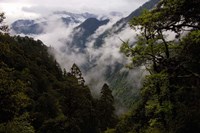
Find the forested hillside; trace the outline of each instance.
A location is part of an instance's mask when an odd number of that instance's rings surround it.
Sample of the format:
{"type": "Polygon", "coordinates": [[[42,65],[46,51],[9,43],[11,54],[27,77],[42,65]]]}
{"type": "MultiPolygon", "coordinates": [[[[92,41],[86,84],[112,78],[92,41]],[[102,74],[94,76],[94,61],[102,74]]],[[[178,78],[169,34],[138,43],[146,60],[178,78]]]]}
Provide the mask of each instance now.
{"type": "MultiPolygon", "coordinates": [[[[110,127],[114,127],[117,121],[116,117],[114,114],[114,100],[108,85],[104,83],[99,99],[94,99],[91,95],[89,88],[83,83],[85,82],[80,70],[76,64],[73,65],[70,72],[66,72],[66,70],[62,70],[52,55],[48,53],[49,48],[40,41],[36,41],[31,38],[16,36],[12,37],[4,31],[8,28],[1,23],[0,44],[0,132],[3,133],[58,133],[97,133],[105,130],[110,127]]],[[[2,13],[1,17],[3,22],[4,16],[2,13]]]]}
{"type": "Polygon", "coordinates": [[[149,73],[145,78],[143,85],[140,91],[140,99],[129,113],[123,117],[121,119],[116,128],[109,132],[124,133],[177,133],[200,133],[200,62],[200,5],[200,0],[161,0],[157,7],[150,11],[144,11],[142,15],[131,20],[130,25],[134,30],[141,30],[137,37],[136,45],[134,46],[125,41],[120,49],[127,56],[132,58],[132,63],[129,67],[141,66],[145,66],[149,73]]]}
{"type": "MultiPolygon", "coordinates": [[[[62,70],[52,54],[51,56],[48,51],[53,48],[46,46],[39,40],[27,37],[11,36],[7,33],[7,27],[3,22],[5,18],[3,13],[0,13],[0,133],[103,133],[101,132],[110,133],[200,133],[200,49],[200,0],[160,0],[156,7],[150,11],[146,10],[139,16],[132,18],[129,24],[137,34],[135,42],[123,41],[120,51],[130,59],[131,63],[127,65],[130,69],[138,66],[146,68],[147,74],[141,84],[140,93],[128,113],[118,118],[115,114],[114,99],[112,92],[107,84],[102,85],[99,99],[93,98],[89,88],[86,84],[79,67],[75,64],[72,65],[71,71],[62,70]]],[[[111,83],[116,84],[120,82],[116,80],[111,83]]],[[[129,97],[125,95],[127,102],[129,97]]],[[[124,80],[123,76],[118,79],[124,80]]]]}
{"type": "MultiPolygon", "coordinates": [[[[92,95],[94,92],[97,96],[99,92],[98,86],[102,84],[101,82],[107,82],[112,90],[114,97],[121,103],[128,108],[133,104],[138,97],[139,84],[140,84],[138,79],[142,79],[142,71],[132,70],[136,72],[126,71],[126,69],[124,73],[124,67],[125,61],[123,54],[119,53],[119,48],[121,44],[120,37],[122,40],[128,38],[135,34],[130,28],[128,23],[132,17],[139,16],[144,9],[150,10],[157,4],[159,0],[149,0],[135,10],[134,4],[131,10],[132,12],[127,16],[118,16],[108,15],[108,14],[103,17],[99,14],[96,16],[92,14],[84,13],[79,14],[63,11],[59,11],[60,9],[56,12],[52,12],[51,15],[44,15],[36,19],[19,19],[10,25],[11,33],[17,35],[26,35],[34,38],[41,39],[46,45],[51,46],[55,48],[54,55],[59,64],[64,68],[69,69],[71,65],[75,62],[80,68],[85,76],[88,84],[92,90],[92,95]],[[93,73],[98,71],[102,71],[98,74],[93,73]],[[71,59],[70,63],[65,63],[70,61],[71,59]]],[[[134,38],[129,39],[133,40],[134,38]]]]}

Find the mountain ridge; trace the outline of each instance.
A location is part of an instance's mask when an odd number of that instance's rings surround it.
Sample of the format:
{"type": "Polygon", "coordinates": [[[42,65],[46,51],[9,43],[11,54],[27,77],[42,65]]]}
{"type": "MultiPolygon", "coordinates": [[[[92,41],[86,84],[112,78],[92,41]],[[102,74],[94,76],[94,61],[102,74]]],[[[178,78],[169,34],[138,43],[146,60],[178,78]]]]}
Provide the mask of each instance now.
{"type": "Polygon", "coordinates": [[[155,5],[161,0],[150,0],[148,1],[141,6],[135,10],[129,15],[128,16],[121,19],[114,24],[113,25],[111,29],[108,29],[98,37],[96,43],[95,41],[95,46],[99,47],[101,43],[102,44],[104,41],[102,40],[111,34],[114,34],[112,33],[116,34],[123,30],[128,24],[130,20],[134,17],[136,17],[140,15],[144,9],[150,10],[155,7],[155,5]]]}
{"type": "MultiPolygon", "coordinates": [[[[117,86],[114,85],[115,81],[117,81],[120,83],[114,75],[116,74],[111,73],[113,68],[114,72],[119,72],[123,67],[123,63],[116,62],[109,64],[104,64],[103,68],[99,66],[99,58],[105,53],[103,52],[99,54],[98,52],[92,54],[95,54],[94,59],[93,57],[91,62],[90,59],[87,59],[91,56],[88,52],[86,48],[86,44],[90,38],[98,29],[100,27],[110,22],[107,20],[103,20],[95,18],[87,18],[89,19],[85,19],[82,23],[77,23],[79,24],[75,26],[70,34],[69,38],[70,40],[65,42],[65,46],[62,47],[63,52],[63,53],[67,51],[63,50],[64,49],[66,49],[76,55],[80,54],[80,56],[86,56],[86,60],[85,60],[84,64],[81,65],[81,68],[85,70],[82,71],[87,71],[86,73],[95,71],[94,67],[95,68],[100,69],[105,69],[105,74],[101,74],[106,77],[105,78],[107,81],[108,79],[111,84],[111,88],[117,92],[118,92],[119,89],[123,91],[121,87],[117,86]],[[113,66],[108,66],[111,65],[113,66]]],[[[112,28],[108,28],[100,34],[93,40],[92,44],[94,48],[92,50],[94,51],[105,48],[110,47],[108,46],[104,46],[105,41],[106,37],[114,36],[115,35],[121,32],[126,28],[128,27],[128,22],[132,17],[137,16],[146,8],[151,9],[156,5],[159,0],[150,0],[131,13],[130,15],[121,19],[112,25],[112,28]]],[[[116,97],[121,97],[128,95],[123,92],[122,93],[116,93],[116,97]]],[[[106,58],[102,58],[102,60],[107,60],[112,59],[114,55],[110,55],[110,57],[106,58]]],[[[126,90],[134,89],[132,85],[131,87],[127,85],[128,89],[126,90]]],[[[121,76],[125,78],[126,74],[122,73],[121,72],[121,76]]],[[[115,43],[115,40],[110,40],[111,42],[109,43],[115,43]]],[[[56,14],[63,14],[63,12],[59,12],[56,14]]],[[[120,72],[115,75],[120,76],[120,72]]],[[[64,14],[69,15],[66,11],[64,14]]],[[[136,91],[136,93],[132,95],[138,95],[136,91]]],[[[124,84],[123,81],[121,81],[121,84],[124,84]]],[[[66,57],[68,56],[66,53],[66,57]]],[[[86,16],[88,15],[87,13],[86,16]]],[[[114,44],[109,44],[112,45],[114,44]]],[[[125,92],[128,93],[130,92],[125,92]]]]}
{"type": "Polygon", "coordinates": [[[23,19],[17,20],[11,24],[11,30],[18,34],[23,34],[27,35],[34,34],[36,35],[44,33],[45,26],[49,25],[47,24],[53,21],[60,21],[64,23],[67,27],[69,25],[80,24],[86,20],[87,19],[92,17],[95,18],[97,17],[97,15],[89,13],[82,13],[80,14],[63,11],[56,11],[58,12],[54,12],[48,16],[47,17],[39,18],[35,20],[27,19],[23,19]]]}

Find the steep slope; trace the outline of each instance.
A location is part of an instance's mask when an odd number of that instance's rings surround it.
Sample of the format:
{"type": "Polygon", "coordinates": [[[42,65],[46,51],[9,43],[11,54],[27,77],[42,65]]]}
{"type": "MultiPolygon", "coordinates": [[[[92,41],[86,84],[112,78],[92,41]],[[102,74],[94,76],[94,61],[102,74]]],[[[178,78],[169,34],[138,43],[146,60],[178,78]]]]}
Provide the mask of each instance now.
{"type": "Polygon", "coordinates": [[[43,18],[39,18],[35,20],[30,20],[26,19],[18,20],[14,22],[11,24],[11,28],[15,33],[20,34],[30,35],[31,34],[43,34],[41,33],[45,32],[45,27],[48,28],[48,25],[49,23],[58,21],[63,22],[66,26],[75,24],[79,24],[83,22],[85,20],[92,17],[94,18],[97,17],[96,15],[88,13],[84,13],[80,14],[72,13],[64,11],[56,11],[58,12],[54,12],[48,16],[47,16],[43,18]]]}
{"type": "Polygon", "coordinates": [[[150,10],[155,7],[155,5],[161,0],[149,0],[149,1],[145,3],[140,7],[138,8],[129,15],[127,17],[123,18],[117,22],[117,23],[112,26],[115,27],[119,27],[119,29],[115,31],[115,33],[118,32],[124,28],[125,28],[125,27],[133,17],[136,17],[140,15],[144,9],[149,10],[150,10]]]}
{"type": "MultiPolygon", "coordinates": [[[[50,49],[38,40],[36,41],[31,38],[16,36],[12,37],[6,34],[4,35],[0,34],[0,106],[0,132],[5,133],[5,132],[16,133],[26,132],[33,133],[38,132],[59,133],[63,132],[76,133],[98,133],[103,130],[115,125],[115,120],[113,112],[115,108],[110,104],[104,104],[103,108],[101,107],[102,103],[101,101],[92,98],[89,88],[85,84],[80,84],[74,73],[70,72],[62,71],[59,65],[53,57],[48,52],[50,49]],[[99,114],[100,110],[108,110],[112,108],[109,116],[100,118],[99,114]],[[105,125],[105,123],[99,124],[99,121],[108,118],[113,119],[105,125]],[[101,128],[103,124],[104,128],[101,128]]],[[[79,69],[75,68],[75,73],[79,69]]],[[[80,71],[78,71],[79,76],[80,76],[80,71]]],[[[106,100],[105,98],[99,100],[106,100]]],[[[106,89],[110,92],[109,88],[106,89]]],[[[111,94],[108,96],[112,97],[111,94]]]]}
{"type": "MultiPolygon", "coordinates": [[[[113,94],[118,101],[128,107],[130,107],[134,101],[138,98],[138,85],[137,85],[140,80],[142,73],[143,72],[137,74],[140,76],[137,81],[132,80],[132,82],[127,81],[129,73],[130,72],[121,72],[121,70],[124,66],[123,67],[124,64],[117,62],[117,61],[111,65],[108,64],[102,65],[103,68],[100,67],[99,60],[101,56],[96,56],[92,61],[88,60],[80,67],[87,73],[92,73],[92,71],[96,71],[104,69],[102,76],[104,76],[105,80],[109,83],[113,91],[113,94]],[[130,85],[133,83],[134,81],[134,85],[130,85]]],[[[123,18],[113,25],[111,29],[108,29],[97,37],[94,41],[94,50],[97,49],[97,51],[103,47],[110,47],[104,45],[108,42],[103,42],[108,38],[112,36],[115,36],[124,30],[128,24],[131,18],[135,16],[139,16],[141,12],[145,9],[149,10],[153,8],[157,4],[159,0],[151,0],[146,3],[137,9],[128,16],[124,18],[123,18]]],[[[91,53],[87,53],[85,50],[87,41],[89,41],[89,38],[94,32],[101,24],[106,24],[108,20],[105,20],[105,22],[101,22],[94,18],[91,18],[82,23],[81,25],[75,28],[72,38],[72,42],[69,42],[69,46],[70,44],[75,47],[78,48],[78,52],[86,52],[85,55],[86,53],[89,59],[91,53]]],[[[88,83],[91,85],[101,81],[97,79],[91,79],[92,83],[88,83]]],[[[113,40],[114,41],[109,43],[111,43],[116,42],[113,40]]],[[[106,44],[109,45],[114,45],[112,44],[106,44]]],[[[101,54],[104,55],[104,53],[101,54]]],[[[112,59],[112,54],[111,57],[112,59]]]]}
{"type": "MultiPolygon", "coordinates": [[[[114,96],[121,98],[121,102],[128,105],[129,106],[133,103],[136,98],[137,100],[138,92],[138,86],[136,85],[130,86],[130,83],[127,82],[127,77],[127,73],[121,73],[119,72],[109,78],[109,79],[111,83],[111,87],[115,90],[114,96]],[[116,77],[117,77],[121,77],[123,79],[121,80],[116,79],[116,77]],[[123,85],[124,84],[123,88],[121,85],[123,85]],[[124,79],[126,79],[126,80],[122,80],[124,79]]],[[[140,15],[144,9],[150,10],[151,9],[161,0],[150,0],[144,4],[140,7],[134,11],[128,16],[124,18],[123,18],[113,25],[112,29],[105,31],[102,35],[101,34],[99,39],[97,39],[96,45],[99,46],[101,42],[102,44],[103,42],[103,38],[104,38],[110,34],[116,34],[124,29],[129,22],[132,18],[140,15]]],[[[137,82],[136,84],[138,84],[137,82]]],[[[139,79],[138,80],[139,82],[139,79]]],[[[134,85],[134,82],[133,83],[134,85]]]]}
{"type": "Polygon", "coordinates": [[[14,32],[15,31],[16,34],[20,34],[22,33],[27,35],[28,34],[42,34],[40,33],[44,32],[43,26],[47,23],[43,22],[44,23],[38,23],[34,20],[19,20],[15,21],[13,24],[12,22],[11,28],[14,32]]]}
{"type": "MultiPolygon", "coordinates": [[[[124,100],[124,98],[127,99],[127,94],[130,98],[130,102],[135,100],[135,95],[138,95],[136,91],[132,91],[135,93],[129,93],[129,90],[134,89],[139,90],[134,86],[127,85],[130,83],[125,83],[124,84],[125,80],[117,80],[120,77],[126,78],[127,74],[121,73],[120,71],[123,67],[123,61],[119,62],[118,63],[118,59],[111,61],[114,58],[120,55],[114,55],[116,51],[119,53],[119,46],[115,47],[111,45],[118,45],[120,42],[119,38],[117,38],[118,34],[124,31],[128,27],[128,23],[131,18],[138,15],[145,9],[152,9],[156,4],[160,0],[151,0],[146,3],[134,11],[127,17],[123,18],[113,25],[112,28],[107,29],[101,34],[100,34],[91,40],[91,36],[97,31],[99,27],[103,26],[109,23],[108,19],[104,20],[100,20],[96,19],[93,15],[89,14],[81,14],[80,16],[76,14],[72,14],[67,12],[56,12],[54,13],[62,19],[62,23],[64,20],[67,26],[67,22],[79,24],[79,26],[74,27],[70,36],[66,36],[66,41],[63,37],[58,39],[64,42],[66,45],[62,47],[61,54],[67,53],[64,58],[69,58],[75,56],[68,56],[68,54],[77,55],[78,56],[85,56],[76,62],[85,61],[80,66],[83,71],[88,74],[94,71],[102,70],[101,72],[104,77],[104,79],[111,83],[111,88],[116,92],[121,92],[119,93],[114,93],[116,97],[121,98],[122,103],[126,104],[129,102],[123,102],[129,100],[124,100]],[[87,51],[87,42],[91,42],[92,44],[90,51],[87,51]],[[99,64],[108,60],[111,62],[103,65],[99,64]],[[121,89],[125,87],[119,85],[123,85],[129,88],[121,89]],[[110,45],[114,49],[109,49],[110,45]],[[116,80],[118,84],[118,85],[114,84],[116,80]],[[83,23],[79,23],[81,19],[83,23]],[[116,36],[113,39],[112,36],[116,36]],[[102,50],[108,50],[105,52],[102,50]],[[70,20],[68,19],[70,15],[70,20]],[[107,55],[105,55],[108,54],[108,58],[107,55]],[[112,54],[113,51],[113,55],[112,54]]],[[[77,60],[73,58],[73,60],[77,60]]]]}
{"type": "Polygon", "coordinates": [[[75,45],[76,47],[80,48],[81,51],[85,49],[87,40],[92,34],[94,34],[97,29],[101,26],[106,25],[109,21],[109,19],[103,20],[99,20],[95,18],[90,18],[84,21],[84,22],[74,29],[73,34],[72,32],[73,36],[72,38],[73,42],[72,40],[73,47],[75,45]]]}
{"type": "Polygon", "coordinates": [[[150,0],[144,4],[140,7],[134,11],[129,15],[127,17],[123,18],[115,23],[112,27],[112,28],[107,30],[103,33],[100,35],[99,36],[96,40],[95,44],[98,48],[99,47],[104,43],[104,39],[110,35],[119,33],[120,32],[125,29],[127,25],[128,26],[129,21],[134,17],[139,16],[142,12],[145,9],[150,10],[155,7],[155,5],[161,0],[150,0]]]}
{"type": "MultiPolygon", "coordinates": [[[[137,77],[130,77],[133,79],[129,79],[128,74],[132,72],[120,72],[123,67],[123,65],[119,65],[117,66],[114,66],[112,67],[116,67],[115,72],[115,73],[110,74],[106,74],[107,76],[106,77],[109,82],[112,89],[113,90],[113,94],[118,101],[128,107],[131,107],[137,98],[138,99],[139,93],[138,95],[139,91],[138,89],[139,87],[138,85],[141,80],[143,73],[142,75],[143,71],[139,72],[141,70],[137,70],[139,74],[135,75],[137,77]],[[132,80],[133,81],[128,81],[128,80],[132,80]],[[118,66],[121,66],[122,67],[118,67],[118,66]]],[[[134,17],[139,16],[144,9],[150,10],[151,9],[156,6],[156,4],[161,0],[150,0],[140,7],[134,11],[128,16],[124,18],[123,18],[113,25],[112,28],[107,30],[98,37],[95,41],[96,41],[94,45],[98,48],[102,47],[102,44],[104,44],[105,38],[117,34],[122,31],[127,27],[130,20],[134,17]]],[[[110,72],[108,71],[107,71],[108,73],[110,72]]]]}

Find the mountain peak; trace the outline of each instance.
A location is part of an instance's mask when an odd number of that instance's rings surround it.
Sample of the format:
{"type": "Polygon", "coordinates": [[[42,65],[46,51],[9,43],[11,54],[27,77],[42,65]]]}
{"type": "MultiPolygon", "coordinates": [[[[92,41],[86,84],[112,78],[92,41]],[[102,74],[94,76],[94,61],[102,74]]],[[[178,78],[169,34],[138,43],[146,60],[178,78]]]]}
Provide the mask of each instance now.
{"type": "Polygon", "coordinates": [[[81,51],[83,51],[86,46],[85,45],[87,41],[88,37],[95,33],[96,30],[101,26],[106,25],[109,21],[109,19],[101,20],[96,19],[98,18],[88,18],[88,19],[84,21],[84,22],[74,29],[74,33],[73,40],[72,44],[77,45],[80,49],[81,47],[81,51]]]}
{"type": "Polygon", "coordinates": [[[96,19],[98,18],[88,18],[88,19],[84,21],[81,25],[77,26],[85,29],[89,29],[93,31],[94,31],[100,26],[107,24],[109,21],[109,19],[101,20],[96,19]]]}

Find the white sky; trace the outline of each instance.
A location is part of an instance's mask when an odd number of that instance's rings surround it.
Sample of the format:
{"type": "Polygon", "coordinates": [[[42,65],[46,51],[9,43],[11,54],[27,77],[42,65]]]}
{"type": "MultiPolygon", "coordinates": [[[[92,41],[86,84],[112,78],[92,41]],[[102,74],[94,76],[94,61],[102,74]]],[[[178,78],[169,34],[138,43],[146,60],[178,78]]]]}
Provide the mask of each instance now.
{"type": "Polygon", "coordinates": [[[34,18],[39,17],[54,11],[61,11],[65,10],[66,11],[80,13],[87,12],[99,14],[104,14],[108,13],[112,11],[115,11],[123,13],[127,15],[133,11],[147,1],[148,0],[0,0],[0,12],[5,12],[7,18],[7,22],[11,22],[17,19],[26,18],[34,18]]]}

